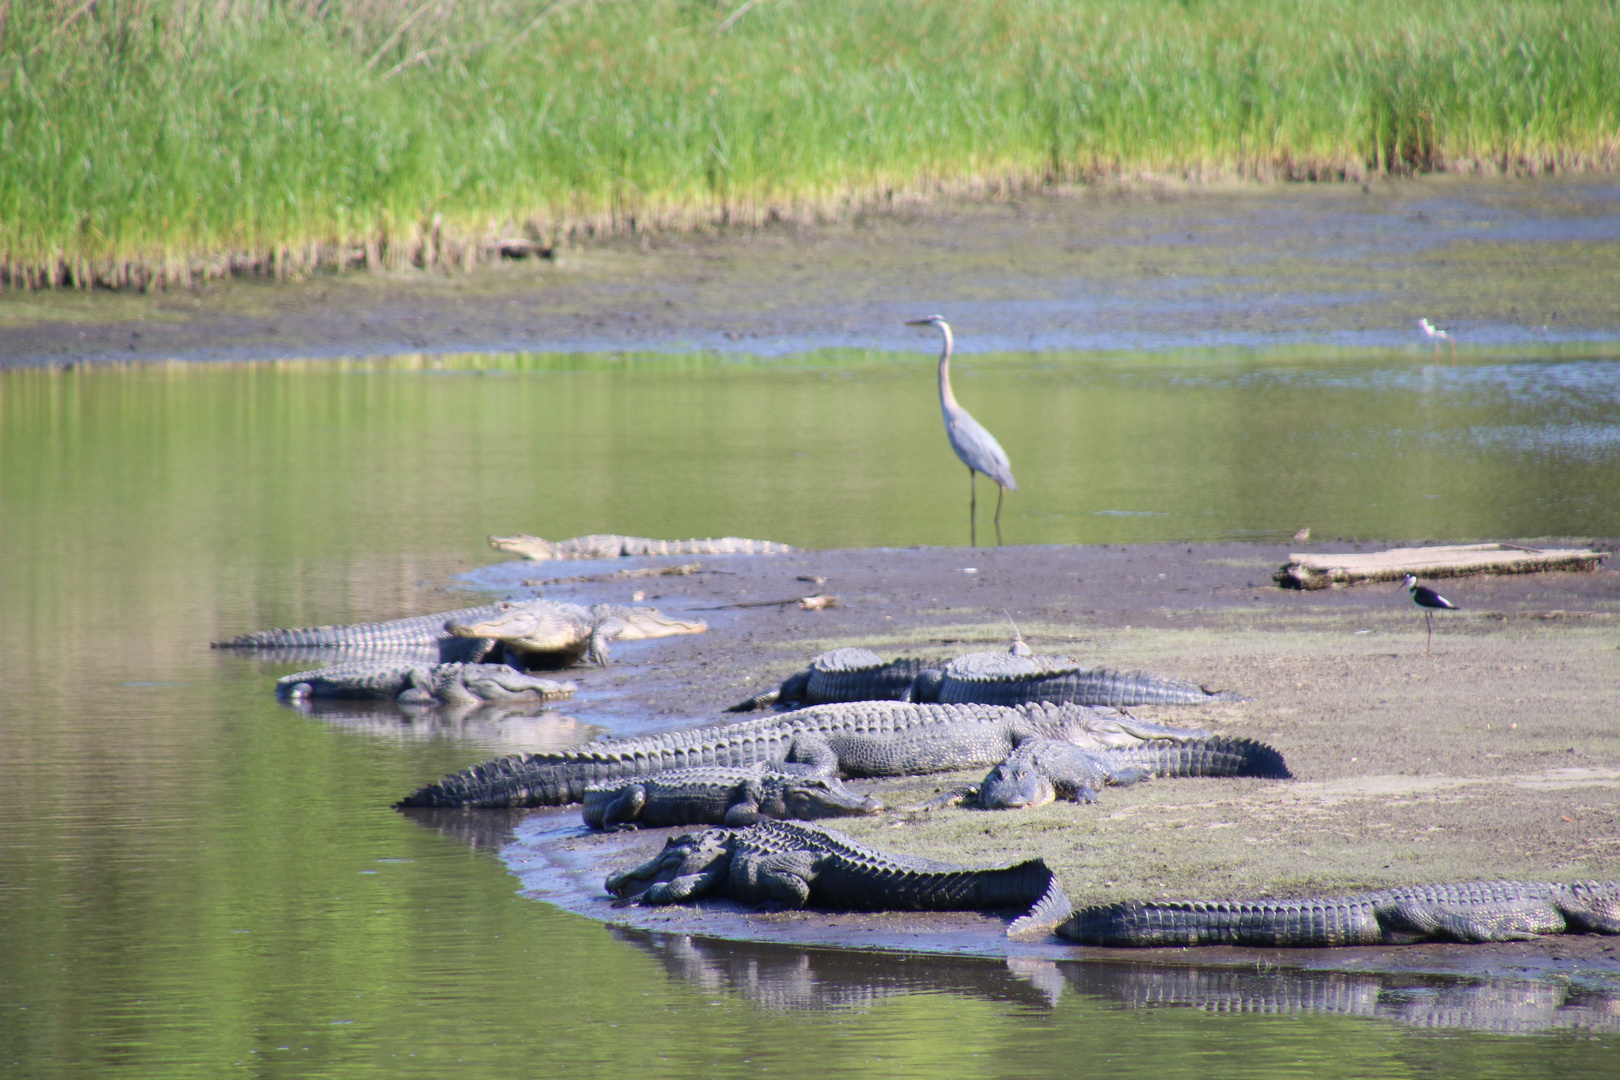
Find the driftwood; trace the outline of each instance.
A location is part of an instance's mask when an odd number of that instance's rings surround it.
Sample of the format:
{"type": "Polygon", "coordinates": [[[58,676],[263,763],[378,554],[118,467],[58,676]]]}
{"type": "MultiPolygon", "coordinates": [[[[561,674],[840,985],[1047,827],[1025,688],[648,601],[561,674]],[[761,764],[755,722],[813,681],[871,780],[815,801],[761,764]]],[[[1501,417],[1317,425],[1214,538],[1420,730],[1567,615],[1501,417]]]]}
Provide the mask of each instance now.
{"type": "Polygon", "coordinates": [[[1536,549],[1496,543],[1395,549],[1373,553],[1325,554],[1295,553],[1272,577],[1283,588],[1313,590],[1371,581],[1400,581],[1408,574],[1425,579],[1460,577],[1482,574],[1515,574],[1548,571],[1594,571],[1608,553],[1582,549],[1536,549]]]}

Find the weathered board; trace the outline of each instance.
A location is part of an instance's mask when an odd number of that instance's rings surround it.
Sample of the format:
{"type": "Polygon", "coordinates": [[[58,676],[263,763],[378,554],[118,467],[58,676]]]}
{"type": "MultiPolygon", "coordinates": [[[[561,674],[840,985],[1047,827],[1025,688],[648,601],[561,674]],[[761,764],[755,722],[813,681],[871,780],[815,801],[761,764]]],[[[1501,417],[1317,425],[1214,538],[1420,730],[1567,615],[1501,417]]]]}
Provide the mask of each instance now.
{"type": "Polygon", "coordinates": [[[1402,580],[1407,573],[1423,579],[1458,577],[1485,574],[1515,574],[1548,571],[1593,571],[1608,553],[1582,549],[1534,549],[1502,544],[1482,544],[1393,549],[1379,552],[1327,554],[1295,553],[1272,577],[1281,587],[1310,590],[1354,584],[1358,582],[1402,580]]]}

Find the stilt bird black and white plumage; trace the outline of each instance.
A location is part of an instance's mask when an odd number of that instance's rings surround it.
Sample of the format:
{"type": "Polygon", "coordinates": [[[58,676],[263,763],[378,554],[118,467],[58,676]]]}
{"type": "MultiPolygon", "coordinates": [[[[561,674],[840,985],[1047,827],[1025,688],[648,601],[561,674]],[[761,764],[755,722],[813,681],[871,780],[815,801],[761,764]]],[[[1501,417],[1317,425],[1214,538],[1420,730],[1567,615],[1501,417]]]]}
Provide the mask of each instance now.
{"type": "Polygon", "coordinates": [[[1428,634],[1426,649],[1426,656],[1430,654],[1432,643],[1432,614],[1435,609],[1457,610],[1457,606],[1433,590],[1418,583],[1414,575],[1405,575],[1403,586],[1410,591],[1414,602],[1425,611],[1428,634]]]}

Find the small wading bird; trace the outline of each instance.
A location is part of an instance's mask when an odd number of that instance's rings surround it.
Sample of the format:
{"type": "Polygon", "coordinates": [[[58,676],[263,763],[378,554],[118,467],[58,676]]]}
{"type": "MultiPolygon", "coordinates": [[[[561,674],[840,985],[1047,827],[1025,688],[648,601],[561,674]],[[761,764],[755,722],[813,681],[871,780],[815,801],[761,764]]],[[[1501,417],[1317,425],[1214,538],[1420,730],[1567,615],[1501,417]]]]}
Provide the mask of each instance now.
{"type": "Polygon", "coordinates": [[[1415,576],[1409,574],[1404,577],[1404,587],[1410,591],[1414,602],[1425,611],[1428,634],[1426,646],[1426,656],[1430,655],[1430,648],[1432,644],[1432,614],[1435,609],[1457,610],[1457,606],[1430,588],[1420,585],[1415,576]]]}
{"type": "Polygon", "coordinates": [[[1456,349],[1454,339],[1450,332],[1437,328],[1431,324],[1427,318],[1419,318],[1419,324],[1420,330],[1426,340],[1432,342],[1434,346],[1436,361],[1439,357],[1440,341],[1450,342],[1453,364],[1456,359],[1456,349]]]}
{"type": "Polygon", "coordinates": [[[970,546],[976,546],[976,474],[982,473],[999,486],[995,520],[998,547],[1002,543],[1000,522],[1003,498],[1007,490],[1018,490],[1007,455],[994,437],[958,404],[952,391],[949,374],[949,365],[953,344],[952,330],[941,316],[933,315],[922,319],[906,321],[905,326],[936,326],[943,334],[943,349],[938,362],[938,385],[945,429],[951,447],[970,472],[970,546]]]}

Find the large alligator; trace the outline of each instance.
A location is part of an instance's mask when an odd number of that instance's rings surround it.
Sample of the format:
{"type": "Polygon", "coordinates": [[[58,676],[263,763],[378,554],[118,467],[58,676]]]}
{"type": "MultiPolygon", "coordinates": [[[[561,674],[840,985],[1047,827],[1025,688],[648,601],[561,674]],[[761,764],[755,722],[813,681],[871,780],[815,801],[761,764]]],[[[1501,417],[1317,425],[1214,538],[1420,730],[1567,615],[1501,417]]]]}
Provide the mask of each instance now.
{"type": "Polygon", "coordinates": [[[401,704],[420,705],[468,704],[494,702],[557,700],[576,693],[576,684],[531,676],[506,665],[466,663],[416,664],[352,663],[292,674],[280,678],[275,686],[278,699],[295,701],[312,698],[365,699],[393,700],[401,704]]]}
{"type": "Polygon", "coordinates": [[[800,550],[785,544],[732,537],[682,540],[663,540],[608,534],[594,534],[561,541],[550,541],[524,534],[509,537],[489,536],[489,544],[496,549],[516,554],[533,561],[606,559],[624,557],[670,555],[716,555],[733,554],[766,555],[794,553],[800,550]]]}
{"type": "Polygon", "coordinates": [[[721,895],[746,904],[801,908],[809,904],[840,911],[939,911],[1019,909],[1025,912],[1008,926],[1008,935],[1049,928],[1067,915],[1071,907],[1051,871],[1040,858],[988,867],[971,867],[875,851],[840,833],[819,826],[767,820],[738,831],[712,829],[671,838],[659,855],[639,866],[607,878],[606,889],[618,898],[615,904],[670,905],[721,895]]]}
{"type": "Polygon", "coordinates": [[[925,804],[929,808],[965,801],[984,809],[1012,809],[1039,806],[1061,799],[1082,803],[1095,802],[1098,789],[1106,785],[1125,786],[1154,777],[1231,777],[1244,776],[1282,779],[1291,776],[1281,754],[1271,747],[1251,740],[1216,737],[1175,743],[1160,740],[1131,748],[1090,750],[1062,741],[1033,739],[1023,742],[976,786],[949,791],[925,804]]]}
{"type": "Polygon", "coordinates": [[[902,658],[886,663],[875,652],[862,648],[846,647],[825,652],[813,658],[809,666],[784,680],[777,689],[764,692],[728,708],[727,712],[745,712],[773,706],[792,708],[827,703],[874,700],[906,700],[913,683],[922,672],[939,665],[917,658],[902,658]]]}
{"type": "Polygon", "coordinates": [[[768,818],[809,820],[845,816],[861,816],[881,813],[884,805],[871,797],[856,795],[834,777],[798,774],[759,764],[743,768],[708,766],[675,770],[588,786],[585,791],[583,813],[586,825],[605,830],[702,824],[749,825],[768,818]]]}
{"type": "Polygon", "coordinates": [[[1118,706],[1200,704],[1208,702],[1242,700],[1238,695],[1225,691],[1212,691],[1188,681],[1163,677],[1145,672],[1120,670],[1103,667],[1087,669],[1066,657],[1022,655],[1011,653],[981,652],[964,655],[945,664],[937,682],[919,679],[910,700],[949,703],[971,702],[1012,706],[1037,701],[1118,706]]]}
{"type": "Polygon", "coordinates": [[[1190,682],[1142,672],[1101,667],[1088,669],[1063,656],[1032,656],[1020,639],[1009,652],[974,652],[943,663],[905,657],[886,663],[875,652],[862,648],[843,648],[817,655],[806,668],[785,679],[776,690],[764,692],[730,707],[727,711],[742,712],[768,707],[791,708],[814,704],[867,700],[900,700],[920,703],[1017,705],[1040,702],[1117,706],[1201,704],[1205,702],[1243,700],[1234,693],[1211,691],[1190,682]]]}
{"type": "Polygon", "coordinates": [[[533,667],[573,663],[583,659],[598,664],[608,663],[610,640],[639,640],[705,632],[708,625],[702,621],[688,622],[667,617],[654,608],[599,604],[588,607],[551,601],[534,601],[500,607],[493,612],[462,616],[446,621],[444,630],[457,638],[498,641],[510,661],[533,667]]]}
{"type": "Polygon", "coordinates": [[[595,605],[588,608],[574,604],[539,599],[526,601],[509,601],[385,622],[257,631],[212,644],[214,648],[268,650],[278,656],[309,658],[358,655],[436,662],[476,662],[501,655],[517,667],[556,667],[586,657],[605,663],[609,639],[631,640],[703,632],[707,624],[670,619],[654,608],[595,605]]]}
{"type": "Polygon", "coordinates": [[[640,737],[602,740],[559,753],[497,758],[452,775],[412,793],[396,805],[502,807],[560,805],[581,801],[587,784],[698,765],[740,766],[798,764],[817,775],[874,776],[910,775],[993,765],[1028,738],[1054,738],[1097,749],[1133,745],[1150,739],[1207,739],[1209,732],[1145,723],[1105,708],[1033,705],[1015,709],[976,705],[919,705],[885,702],[858,702],[817,706],[795,712],[725,725],[640,737]]]}
{"type": "Polygon", "coordinates": [[[1357,895],[1292,900],[1214,901],[1127,901],[1078,910],[1057,929],[1058,935],[1083,944],[1123,947],[1219,945],[1310,948],[1339,946],[1405,944],[1426,941],[1480,942],[1524,940],[1540,934],[1572,932],[1620,934],[1620,882],[1553,883],[1496,881],[1397,887],[1357,895]]]}

